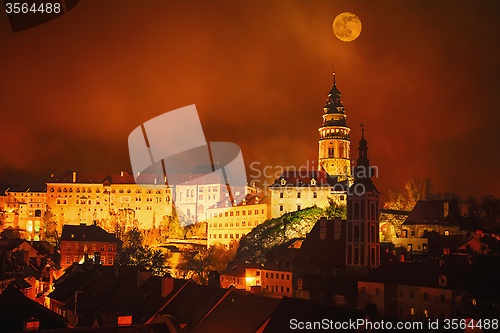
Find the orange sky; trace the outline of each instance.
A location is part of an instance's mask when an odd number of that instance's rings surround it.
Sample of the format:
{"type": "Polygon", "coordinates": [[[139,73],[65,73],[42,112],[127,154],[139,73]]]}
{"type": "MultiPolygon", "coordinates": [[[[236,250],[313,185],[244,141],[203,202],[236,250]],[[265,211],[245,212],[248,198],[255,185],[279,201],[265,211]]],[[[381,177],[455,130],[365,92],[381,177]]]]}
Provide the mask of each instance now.
{"type": "MultiPolygon", "coordinates": [[[[436,184],[436,190],[471,195],[500,194],[499,170],[500,166],[500,45],[500,4],[493,1],[302,1],[169,1],[83,0],[70,12],[47,24],[17,33],[0,32],[0,99],[1,121],[0,185],[27,184],[51,173],[58,174],[67,169],[83,172],[117,172],[131,169],[128,154],[127,139],[130,132],[141,123],[165,112],[196,103],[207,140],[234,142],[242,148],[245,163],[260,162],[262,166],[303,165],[317,159],[318,131],[327,93],[331,87],[332,63],[336,69],[338,89],[342,92],[348,125],[352,128],[352,159],[356,158],[361,122],[365,127],[372,164],[379,167],[379,179],[374,180],[381,192],[400,189],[411,176],[430,177],[436,184]],[[335,16],[344,11],[353,12],[362,20],[363,28],[360,38],[350,43],[340,42],[330,28],[335,16]]],[[[247,169],[249,176],[255,175],[254,171],[247,169]]]]}

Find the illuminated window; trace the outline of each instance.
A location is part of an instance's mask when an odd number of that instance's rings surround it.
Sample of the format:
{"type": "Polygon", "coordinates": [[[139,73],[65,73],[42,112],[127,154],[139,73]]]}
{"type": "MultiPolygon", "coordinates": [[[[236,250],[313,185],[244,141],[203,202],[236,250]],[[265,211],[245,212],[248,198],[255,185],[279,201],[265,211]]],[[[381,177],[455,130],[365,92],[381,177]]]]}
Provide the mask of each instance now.
{"type": "Polygon", "coordinates": [[[445,230],[444,234],[445,236],[449,236],[450,235],[450,231],[449,230],[445,230]]]}
{"type": "Polygon", "coordinates": [[[411,314],[413,317],[414,313],[414,308],[411,308],[410,312],[410,316],[411,314]]]}

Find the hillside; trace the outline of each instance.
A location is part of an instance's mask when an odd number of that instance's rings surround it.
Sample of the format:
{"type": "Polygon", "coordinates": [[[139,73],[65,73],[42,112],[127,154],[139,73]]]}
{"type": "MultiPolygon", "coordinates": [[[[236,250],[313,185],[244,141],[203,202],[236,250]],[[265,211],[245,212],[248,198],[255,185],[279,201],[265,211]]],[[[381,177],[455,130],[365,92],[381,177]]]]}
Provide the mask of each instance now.
{"type": "Polygon", "coordinates": [[[236,261],[242,261],[254,263],[265,264],[270,253],[279,246],[295,238],[305,238],[319,219],[324,216],[331,218],[335,216],[345,217],[345,208],[338,207],[335,205],[324,209],[319,208],[315,206],[298,211],[288,213],[278,218],[268,220],[254,228],[253,230],[240,240],[238,251],[234,259],[236,261]]]}

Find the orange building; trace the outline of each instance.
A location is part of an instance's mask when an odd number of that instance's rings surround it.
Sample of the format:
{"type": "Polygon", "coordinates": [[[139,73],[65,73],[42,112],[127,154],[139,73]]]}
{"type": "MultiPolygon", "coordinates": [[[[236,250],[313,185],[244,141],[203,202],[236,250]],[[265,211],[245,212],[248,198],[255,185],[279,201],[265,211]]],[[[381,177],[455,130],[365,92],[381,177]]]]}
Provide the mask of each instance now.
{"type": "Polygon", "coordinates": [[[113,265],[116,256],[121,250],[121,241],[112,234],[95,225],[90,225],[83,224],[79,225],[64,225],[61,238],[61,267],[65,269],[72,264],[79,262],[86,257],[94,259],[94,262],[104,265],[113,265]]]}
{"type": "Polygon", "coordinates": [[[261,266],[254,264],[243,263],[241,264],[236,264],[228,266],[225,270],[221,272],[220,277],[220,287],[225,289],[233,286],[237,288],[237,289],[250,291],[254,287],[261,287],[261,266]]]}
{"type": "Polygon", "coordinates": [[[43,219],[46,209],[46,203],[47,197],[45,191],[32,192],[28,190],[26,191],[6,191],[4,196],[0,196],[0,209],[5,213],[3,228],[19,229],[22,237],[29,241],[33,240],[36,241],[40,240],[44,229],[43,219]]]}

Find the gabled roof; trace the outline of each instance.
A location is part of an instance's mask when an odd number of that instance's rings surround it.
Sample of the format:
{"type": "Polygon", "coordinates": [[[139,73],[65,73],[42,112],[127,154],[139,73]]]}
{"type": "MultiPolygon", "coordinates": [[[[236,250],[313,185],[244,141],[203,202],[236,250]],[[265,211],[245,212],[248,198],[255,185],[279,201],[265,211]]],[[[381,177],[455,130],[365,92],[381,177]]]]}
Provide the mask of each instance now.
{"type": "Polygon", "coordinates": [[[404,225],[453,225],[458,226],[458,224],[455,220],[449,219],[445,219],[448,214],[458,215],[458,206],[456,200],[419,200],[404,223],[404,225]],[[448,212],[446,215],[445,204],[448,204],[448,212]]]}
{"type": "Polygon", "coordinates": [[[230,263],[227,268],[220,273],[221,277],[223,275],[235,277],[246,277],[246,269],[252,269],[261,268],[261,266],[257,264],[247,263],[230,263]]]}
{"type": "Polygon", "coordinates": [[[121,242],[112,234],[107,232],[103,229],[98,226],[94,225],[64,225],[62,230],[61,241],[84,241],[107,242],[121,242]]]}
{"type": "Polygon", "coordinates": [[[228,292],[229,289],[224,289],[213,287],[200,285],[190,282],[172,299],[168,303],[159,313],[165,315],[170,315],[175,318],[175,321],[181,325],[185,325],[184,330],[188,331],[199,323],[228,292]]]}
{"type": "MultiPolygon", "coordinates": [[[[191,330],[191,333],[214,332],[254,333],[268,320],[273,312],[279,304],[281,300],[276,298],[272,298],[247,294],[236,291],[231,291],[212,311],[191,330]]],[[[289,316],[286,323],[289,323],[290,318],[289,316]]]]}
{"type": "Polygon", "coordinates": [[[27,297],[19,290],[12,286],[8,286],[0,295],[0,320],[2,332],[19,332],[23,331],[23,327],[24,321],[31,318],[35,318],[39,320],[39,330],[50,329],[54,329],[67,327],[66,323],[67,323],[66,319],[45,307],[27,297]]]}
{"type": "MultiPolygon", "coordinates": [[[[268,195],[251,193],[249,194],[241,194],[233,198],[234,201],[238,202],[237,207],[246,206],[265,203],[271,197],[268,195]]],[[[233,203],[231,202],[231,198],[228,196],[218,202],[214,205],[209,208],[211,209],[218,208],[222,208],[233,207],[233,203]]]]}
{"type": "MultiPolygon", "coordinates": [[[[295,319],[299,322],[320,322],[325,318],[334,322],[344,322],[355,321],[366,317],[366,311],[333,306],[302,299],[284,297],[279,304],[270,317],[270,319],[266,324],[262,332],[264,333],[285,332],[294,331],[291,326],[291,319],[295,319]]],[[[346,330],[337,330],[344,332],[356,332],[356,330],[344,329],[346,330]]],[[[318,330],[310,330],[313,331],[320,331],[318,330]]]]}
{"type": "Polygon", "coordinates": [[[328,220],[325,218],[321,218],[315,225],[302,244],[302,245],[294,260],[294,263],[308,265],[319,265],[323,268],[340,266],[345,264],[346,250],[345,222],[339,219],[335,220],[328,220]],[[326,225],[326,236],[324,239],[320,239],[321,227],[322,220],[326,225]],[[336,223],[337,221],[337,230],[335,227],[336,223]]]}
{"type": "Polygon", "coordinates": [[[282,271],[291,272],[293,269],[292,264],[300,249],[298,248],[286,248],[274,258],[271,260],[269,260],[263,269],[266,270],[282,271]]]}
{"type": "Polygon", "coordinates": [[[118,283],[81,319],[80,323],[85,326],[91,326],[99,314],[126,313],[131,314],[133,318],[133,323],[139,324],[144,323],[150,318],[184,285],[189,282],[187,280],[177,279],[173,279],[173,289],[166,297],[162,297],[162,277],[151,276],[144,282],[138,286],[138,270],[141,269],[136,267],[118,283]]]}

